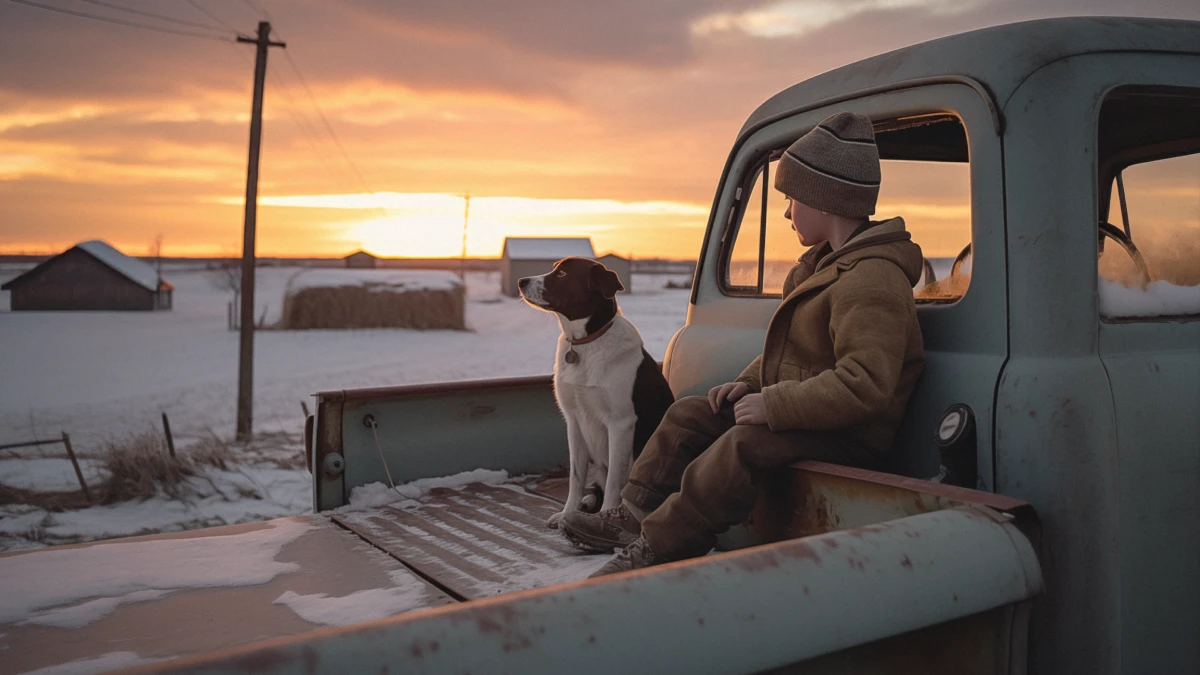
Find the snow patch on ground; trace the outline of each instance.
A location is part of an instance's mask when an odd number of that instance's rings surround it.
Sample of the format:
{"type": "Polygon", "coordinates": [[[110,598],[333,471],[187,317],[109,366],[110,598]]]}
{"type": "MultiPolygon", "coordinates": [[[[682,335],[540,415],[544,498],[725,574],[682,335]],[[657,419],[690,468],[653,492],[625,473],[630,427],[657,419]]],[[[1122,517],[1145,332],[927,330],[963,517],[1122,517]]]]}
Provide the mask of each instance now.
{"type": "Polygon", "coordinates": [[[1178,316],[1200,314],[1200,286],[1178,286],[1165,281],[1152,282],[1144,289],[1126,287],[1118,282],[1100,278],[1098,286],[1100,313],[1104,316],[1112,318],[1129,317],[1178,316]]]}
{"type": "Polygon", "coordinates": [[[359,286],[396,292],[426,290],[453,290],[464,285],[456,274],[448,271],[430,270],[352,269],[308,269],[300,272],[289,278],[286,289],[287,294],[295,293],[309,288],[359,286]]]}
{"type": "MultiPolygon", "coordinates": [[[[211,470],[189,483],[190,502],[162,498],[56,513],[26,505],[0,505],[0,551],[250,521],[311,512],[311,476],[302,468],[287,468],[301,452],[302,400],[312,409],[312,393],[324,390],[550,374],[560,327],[552,314],[537,311],[500,293],[499,272],[467,272],[466,283],[468,331],[426,331],[395,329],[294,331],[263,331],[255,337],[255,434],[281,437],[279,452],[265,457],[247,454],[227,472],[211,470]]],[[[0,343],[6,351],[0,363],[0,444],[70,434],[75,451],[92,471],[108,444],[136,432],[161,433],[161,413],[168,413],[177,448],[232,435],[236,411],[237,333],[226,330],[227,304],[232,298],[221,271],[166,267],[163,276],[176,287],[172,312],[8,312],[7,293],[0,294],[0,343]]],[[[618,296],[621,311],[637,326],[652,357],[662,360],[671,337],[685,322],[690,290],[663,288],[667,281],[690,277],[636,274],[632,292],[618,296]]],[[[3,459],[22,463],[0,465],[0,484],[60,485],[75,491],[74,472],[58,445],[5,451],[3,459]]],[[[256,316],[278,317],[289,279],[315,271],[302,268],[261,268],[256,276],[256,316]]],[[[0,265],[0,282],[30,267],[0,265]]],[[[385,494],[388,504],[403,494],[385,494]]]]}
{"type": "Polygon", "coordinates": [[[129,599],[130,594],[149,591],[167,592],[187,588],[227,587],[263,584],[281,574],[298,571],[299,564],[274,561],[283,546],[295,540],[314,526],[302,520],[277,520],[260,530],[239,534],[185,539],[99,544],[78,548],[50,549],[33,556],[20,555],[0,558],[0,579],[23,579],[22,584],[5,584],[0,590],[0,625],[53,617],[97,620],[112,610],[107,603],[95,603],[97,599],[129,599]],[[73,580],[69,585],[61,583],[62,578],[73,580]]]}
{"type": "Polygon", "coordinates": [[[416,502],[431,490],[438,488],[458,489],[473,483],[497,485],[506,481],[510,477],[505,470],[476,469],[449,476],[420,479],[391,488],[386,484],[378,482],[352,488],[349,504],[331,511],[337,513],[365,510],[386,505],[407,506],[416,502]]]}
{"type": "Polygon", "coordinates": [[[109,653],[98,657],[88,658],[42,668],[24,673],[23,675],[91,675],[161,661],[166,659],[148,658],[141,657],[135,652],[122,651],[109,653]]]}
{"type": "Polygon", "coordinates": [[[301,618],[311,623],[329,626],[343,626],[390,617],[412,609],[420,605],[429,589],[424,582],[405,570],[390,573],[393,587],[361,590],[342,597],[332,597],[324,593],[302,595],[289,590],[273,602],[287,606],[301,618]]]}
{"type": "Polygon", "coordinates": [[[0,549],[7,543],[7,549],[28,548],[2,538],[20,538],[52,544],[74,543],[99,539],[250,522],[311,512],[311,477],[306,471],[266,466],[245,466],[232,471],[210,470],[203,476],[188,478],[188,491],[197,496],[189,501],[171,499],[164,496],[142,501],[133,501],[57,513],[29,507],[14,506],[0,507],[0,549]]]}

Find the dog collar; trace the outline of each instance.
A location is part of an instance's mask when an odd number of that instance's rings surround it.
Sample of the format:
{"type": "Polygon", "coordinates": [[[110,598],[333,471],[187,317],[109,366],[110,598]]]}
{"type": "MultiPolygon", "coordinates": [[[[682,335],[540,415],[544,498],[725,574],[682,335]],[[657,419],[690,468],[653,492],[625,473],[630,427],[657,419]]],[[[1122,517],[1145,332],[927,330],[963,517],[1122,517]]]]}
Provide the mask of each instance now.
{"type": "Polygon", "coordinates": [[[609,322],[597,331],[578,339],[566,338],[570,346],[564,356],[564,360],[569,364],[576,364],[579,360],[579,355],[575,352],[574,347],[592,342],[598,339],[606,333],[612,326],[616,318],[609,322]]]}
{"type": "Polygon", "coordinates": [[[592,342],[598,339],[608,331],[613,326],[615,319],[609,322],[597,331],[581,338],[571,339],[573,338],[567,338],[568,342],[573,345],[580,345],[592,342]]]}

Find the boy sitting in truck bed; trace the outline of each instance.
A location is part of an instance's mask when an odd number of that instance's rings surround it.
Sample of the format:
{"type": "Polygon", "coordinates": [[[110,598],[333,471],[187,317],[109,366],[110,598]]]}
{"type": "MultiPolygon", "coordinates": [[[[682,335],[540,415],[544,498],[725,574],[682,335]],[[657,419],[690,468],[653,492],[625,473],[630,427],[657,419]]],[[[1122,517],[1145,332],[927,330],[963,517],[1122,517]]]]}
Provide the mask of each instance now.
{"type": "Polygon", "coordinates": [[[882,175],[871,122],[864,116],[843,112],[830,116],[790,146],[779,161],[774,186],[788,197],[787,217],[807,251],[786,278],[782,303],[768,325],[763,352],[734,381],[714,387],[707,395],[682,398],[672,406],[634,464],[621,506],[594,514],[571,512],[562,523],[563,534],[582,547],[600,552],[625,547],[593,577],[704,555],[715,546],[716,535],[747,519],[756,500],[758,477],[805,459],[865,467],[875,466],[889,449],[923,365],[924,352],[911,289],[922,273],[923,257],[899,218],[872,222],[882,175]]]}

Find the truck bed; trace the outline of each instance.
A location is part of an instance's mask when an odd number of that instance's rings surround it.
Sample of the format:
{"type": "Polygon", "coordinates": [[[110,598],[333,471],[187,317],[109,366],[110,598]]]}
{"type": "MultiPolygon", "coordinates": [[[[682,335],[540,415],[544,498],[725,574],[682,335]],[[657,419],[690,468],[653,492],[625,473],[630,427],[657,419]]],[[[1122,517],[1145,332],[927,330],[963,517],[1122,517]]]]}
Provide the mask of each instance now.
{"type": "MultiPolygon", "coordinates": [[[[724,548],[759,547],[615,579],[577,584],[610,557],[582,553],[544,523],[565,501],[565,480],[541,474],[518,476],[501,483],[430,489],[416,501],[249,524],[0,555],[0,573],[25,580],[28,587],[13,596],[24,603],[26,617],[3,626],[1,675],[61,665],[93,672],[143,664],[147,673],[309,672],[318,658],[328,672],[346,672],[347,658],[363,673],[420,665],[429,672],[531,672],[535,663],[552,673],[578,667],[558,643],[621,644],[648,638],[644,632],[629,633],[626,619],[652,613],[681,630],[700,631],[679,644],[713,639],[708,631],[727,622],[729,644],[711,642],[729,672],[751,672],[828,653],[833,660],[851,658],[838,651],[869,642],[877,646],[853,654],[870,673],[896,660],[886,637],[922,635],[914,644],[954,666],[926,672],[1007,672],[1003,662],[964,665],[989,651],[982,644],[1008,644],[1023,632],[1027,600],[1042,590],[1035,552],[1036,518],[1028,504],[1006,497],[827,464],[804,462],[782,472],[767,487],[749,523],[724,541],[724,548]],[[756,615],[769,625],[793,625],[802,634],[829,633],[830,637],[789,644],[786,655],[732,649],[758,633],[756,615]],[[886,622],[849,621],[837,608],[867,601],[894,605],[897,614],[886,622]]],[[[613,672],[622,650],[596,652],[593,672],[613,672]]]]}
{"type": "Polygon", "coordinates": [[[558,531],[547,528],[546,520],[562,508],[566,487],[565,479],[527,476],[502,485],[472,484],[460,489],[438,488],[430,491],[419,506],[388,507],[332,515],[333,521],[358,535],[401,562],[449,596],[462,601],[584,579],[612,555],[589,555],[572,546],[558,531]]]}

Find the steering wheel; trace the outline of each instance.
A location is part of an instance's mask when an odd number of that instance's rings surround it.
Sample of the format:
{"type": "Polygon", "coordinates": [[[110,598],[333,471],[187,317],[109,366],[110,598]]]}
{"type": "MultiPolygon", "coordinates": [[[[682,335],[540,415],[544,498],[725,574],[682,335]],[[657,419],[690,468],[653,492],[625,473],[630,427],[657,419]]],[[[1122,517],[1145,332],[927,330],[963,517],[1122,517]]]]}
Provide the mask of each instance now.
{"type": "Polygon", "coordinates": [[[955,258],[952,264],[949,277],[953,278],[961,274],[961,268],[964,264],[967,258],[971,256],[973,250],[972,243],[968,243],[955,258]]]}
{"type": "Polygon", "coordinates": [[[1134,262],[1141,280],[1139,285],[1143,288],[1151,282],[1151,277],[1147,266],[1140,252],[1130,238],[1126,236],[1124,231],[1105,221],[1099,221],[1099,250],[1103,252],[1104,237],[1111,238],[1119,244],[1134,262]]]}

